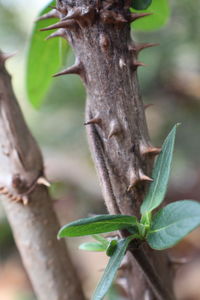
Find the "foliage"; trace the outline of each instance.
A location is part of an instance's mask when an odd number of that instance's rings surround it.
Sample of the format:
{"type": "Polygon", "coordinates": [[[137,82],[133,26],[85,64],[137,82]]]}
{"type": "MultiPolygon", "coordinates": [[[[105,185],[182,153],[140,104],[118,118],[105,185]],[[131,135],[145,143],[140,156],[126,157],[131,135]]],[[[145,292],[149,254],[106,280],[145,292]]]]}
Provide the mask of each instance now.
{"type": "MultiPolygon", "coordinates": [[[[62,59],[60,53],[64,46],[68,48],[66,43],[63,45],[59,39],[50,39],[48,42],[44,40],[49,36],[49,32],[40,32],[41,28],[51,25],[56,21],[51,19],[47,19],[35,23],[30,40],[27,60],[27,64],[26,85],[27,89],[28,97],[32,105],[36,108],[40,107],[48,91],[52,85],[53,81],[52,74],[57,73],[60,69],[62,65],[62,59]]],[[[52,2],[47,6],[41,11],[40,15],[47,13],[51,9],[49,5],[55,5],[55,1],[51,1],[52,2]]]]}
{"type": "Polygon", "coordinates": [[[156,161],[153,171],[153,177],[154,181],[150,184],[149,190],[141,206],[141,218],[139,221],[135,216],[115,215],[101,215],[76,221],[62,227],[58,234],[58,237],[71,236],[77,236],[92,235],[98,233],[104,233],[125,229],[131,234],[125,239],[112,238],[109,240],[97,235],[93,236],[99,243],[91,243],[83,244],[79,247],[83,250],[92,251],[106,251],[106,254],[111,257],[100,282],[97,287],[92,299],[97,300],[103,299],[105,295],[110,287],[112,282],[129,245],[129,243],[135,239],[146,240],[150,247],[157,250],[162,250],[173,246],[177,243],[190,232],[200,225],[200,204],[194,201],[189,200],[185,200],[172,203],[159,210],[154,216],[151,212],[162,203],[167,189],[175,141],[176,129],[179,124],[176,124],[167,137],[163,144],[162,150],[156,161]]]}
{"type": "Polygon", "coordinates": [[[152,4],[152,0],[132,0],[132,7],[137,10],[142,10],[146,9],[152,4]]]}
{"type": "Polygon", "coordinates": [[[147,212],[151,212],[154,209],[160,205],[164,198],[166,191],[169,178],[170,171],[172,159],[175,140],[175,137],[177,125],[176,124],[166,139],[163,145],[161,154],[159,156],[157,160],[152,174],[153,182],[150,186],[149,192],[145,198],[141,207],[141,212],[143,215],[147,212]]]}
{"type": "Polygon", "coordinates": [[[99,215],[101,216],[96,216],[79,220],[66,225],[59,231],[58,236],[61,238],[67,236],[74,237],[78,236],[82,236],[101,233],[109,232],[117,230],[122,229],[136,225],[136,217],[129,216],[123,215],[99,215]]]}

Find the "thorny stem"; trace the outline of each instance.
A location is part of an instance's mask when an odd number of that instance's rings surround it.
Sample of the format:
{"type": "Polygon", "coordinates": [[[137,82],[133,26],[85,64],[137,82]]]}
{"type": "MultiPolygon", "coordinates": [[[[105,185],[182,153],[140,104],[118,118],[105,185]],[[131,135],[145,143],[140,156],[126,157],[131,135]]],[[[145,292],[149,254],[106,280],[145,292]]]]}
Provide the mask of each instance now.
{"type": "MultiPolygon", "coordinates": [[[[150,177],[154,157],[159,153],[160,149],[152,146],[149,137],[137,77],[137,68],[145,65],[137,60],[140,51],[153,45],[149,44],[136,45],[130,36],[130,23],[142,17],[148,16],[148,14],[133,14],[129,12],[130,0],[106,0],[102,1],[90,0],[57,0],[57,6],[56,11],[61,21],[42,30],[58,29],[54,35],[67,39],[73,48],[76,56],[75,65],[55,75],[77,74],[81,76],[87,91],[86,118],[85,123],[87,130],[89,143],[96,166],[104,197],[109,213],[134,215],[140,217],[140,208],[146,189],[146,183],[153,181],[150,177]],[[62,27],[63,32],[59,31],[62,27]]],[[[137,261],[142,268],[146,276],[153,287],[154,293],[150,292],[152,298],[155,294],[157,299],[168,300],[173,300],[172,283],[167,258],[164,254],[155,255],[147,248],[132,253],[137,260],[132,260],[133,269],[127,271],[128,287],[130,299],[144,300],[146,290],[150,291],[149,286],[145,281],[144,276],[138,268],[137,261]],[[158,275],[162,276],[161,280],[157,281],[158,275]],[[139,274],[135,275],[136,269],[139,274]],[[160,264],[160,255],[162,259],[160,264]]]]}

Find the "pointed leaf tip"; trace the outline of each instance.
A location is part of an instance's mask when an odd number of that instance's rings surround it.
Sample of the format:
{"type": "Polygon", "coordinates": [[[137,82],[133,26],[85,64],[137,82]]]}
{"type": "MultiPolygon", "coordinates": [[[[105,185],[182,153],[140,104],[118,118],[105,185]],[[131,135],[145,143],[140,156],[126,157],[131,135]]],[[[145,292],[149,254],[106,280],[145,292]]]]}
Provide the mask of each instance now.
{"type": "Polygon", "coordinates": [[[126,252],[127,248],[129,244],[133,238],[133,236],[128,237],[128,238],[121,240],[117,243],[116,248],[110,259],[108,264],[100,281],[92,297],[92,300],[102,300],[108,291],[114,279],[118,269],[126,252]]]}
{"type": "Polygon", "coordinates": [[[142,204],[141,208],[141,212],[143,215],[147,212],[150,212],[161,204],[164,198],[167,189],[169,178],[171,167],[172,160],[175,141],[176,131],[178,125],[179,127],[179,123],[177,123],[173,128],[165,140],[163,145],[162,150],[157,159],[152,173],[152,177],[154,181],[150,184],[148,193],[147,194],[142,204]]]}
{"type": "Polygon", "coordinates": [[[66,225],[61,228],[58,234],[58,237],[74,237],[81,236],[92,235],[100,233],[110,232],[122,229],[129,228],[130,226],[134,226],[136,223],[136,217],[123,215],[96,215],[98,216],[87,218],[81,219],[73,222],[66,225]]]}

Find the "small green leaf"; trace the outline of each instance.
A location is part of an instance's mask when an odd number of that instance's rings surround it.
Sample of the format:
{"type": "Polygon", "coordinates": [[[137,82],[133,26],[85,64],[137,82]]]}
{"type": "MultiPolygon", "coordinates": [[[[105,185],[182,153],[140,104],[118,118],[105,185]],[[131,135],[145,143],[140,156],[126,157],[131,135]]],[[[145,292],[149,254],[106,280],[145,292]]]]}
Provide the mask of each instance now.
{"type": "Polygon", "coordinates": [[[160,205],[164,198],[167,188],[170,172],[173,153],[175,140],[176,131],[177,127],[180,124],[176,124],[171,131],[164,142],[162,149],[162,151],[158,157],[155,164],[152,174],[153,181],[154,182],[150,183],[149,190],[145,198],[143,204],[142,202],[141,211],[142,215],[143,215],[148,212],[150,212],[154,209],[160,205]]]}
{"type": "Polygon", "coordinates": [[[193,230],[200,225],[200,203],[190,200],[185,200],[181,201],[178,201],[170,204],[163,208],[153,217],[152,221],[152,225],[150,230],[147,236],[147,240],[150,246],[154,249],[161,250],[172,247],[180,241],[184,237],[193,230]]]}
{"type": "Polygon", "coordinates": [[[115,250],[109,261],[107,266],[101,279],[92,297],[92,300],[102,300],[108,291],[113,281],[117,271],[125,254],[125,253],[130,242],[130,241],[135,237],[131,236],[127,238],[119,241],[115,250]]]}
{"type": "MultiPolygon", "coordinates": [[[[49,19],[45,20],[42,20],[35,23],[34,26],[29,44],[27,59],[26,78],[26,84],[28,97],[30,101],[35,108],[39,108],[41,105],[53,81],[52,75],[58,72],[61,68],[61,60],[59,50],[59,39],[57,38],[50,39],[49,41],[45,41],[45,39],[51,32],[47,31],[41,32],[40,29],[48,26],[56,22],[56,19],[49,19]]],[[[51,1],[42,11],[40,15],[47,13],[50,9],[49,5],[55,5],[55,1],[51,1]]]]}
{"type": "MultiPolygon", "coordinates": [[[[150,16],[139,19],[132,23],[132,28],[135,30],[149,31],[158,29],[166,24],[166,23],[169,18],[170,12],[169,5],[169,1],[167,0],[153,0],[151,5],[146,9],[145,10],[141,10],[140,12],[151,13],[153,14],[150,16]]],[[[137,9],[130,9],[134,12],[138,12],[137,9]]],[[[136,4],[138,0],[137,0],[136,4]]]]}
{"type": "Polygon", "coordinates": [[[84,242],[86,243],[82,243],[79,247],[80,250],[88,251],[97,252],[101,252],[106,251],[107,247],[105,247],[101,244],[96,242],[84,242]]]}
{"type": "Polygon", "coordinates": [[[117,247],[118,241],[114,239],[110,241],[108,246],[106,250],[106,255],[108,256],[112,256],[114,253],[117,247]]]}
{"type": "Polygon", "coordinates": [[[151,4],[152,2],[152,0],[132,0],[132,7],[137,10],[144,10],[148,8],[151,4]]]}
{"type": "Polygon", "coordinates": [[[58,237],[61,238],[66,236],[73,237],[81,236],[90,235],[101,233],[110,232],[127,228],[136,224],[136,217],[123,215],[98,215],[98,216],[87,218],[81,219],[73,222],[66,225],[61,228],[58,234],[58,237]]]}

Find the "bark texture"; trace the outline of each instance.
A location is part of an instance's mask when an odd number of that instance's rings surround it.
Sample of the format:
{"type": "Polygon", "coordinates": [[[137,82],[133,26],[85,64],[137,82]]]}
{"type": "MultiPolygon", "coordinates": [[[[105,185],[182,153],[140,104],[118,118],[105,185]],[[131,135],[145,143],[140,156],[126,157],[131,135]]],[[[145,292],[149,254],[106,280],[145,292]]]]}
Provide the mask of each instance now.
{"type": "Polygon", "coordinates": [[[17,245],[26,269],[34,288],[38,300],[84,300],[80,282],[68,254],[64,241],[57,241],[56,236],[59,228],[59,224],[52,206],[52,201],[44,184],[48,184],[45,180],[44,175],[42,155],[35,141],[27,127],[11,87],[11,79],[4,66],[5,61],[7,57],[0,52],[0,161],[1,165],[0,178],[0,191],[2,202],[11,225],[17,245]]]}
{"type": "MultiPolygon", "coordinates": [[[[130,22],[148,14],[130,14],[130,1],[110,0],[101,1],[91,0],[57,0],[57,8],[50,13],[47,17],[53,16],[61,19],[61,21],[43,30],[58,29],[49,38],[60,36],[66,38],[73,47],[76,57],[75,65],[55,75],[77,74],[81,76],[85,85],[87,93],[87,101],[85,126],[87,126],[88,139],[99,177],[105,201],[109,212],[117,214],[126,214],[140,216],[140,206],[146,190],[146,184],[151,180],[150,175],[154,158],[161,150],[152,146],[149,137],[137,77],[137,68],[142,65],[137,59],[139,51],[152,45],[136,45],[130,35],[130,22]]],[[[149,299],[155,299],[170,300],[174,299],[170,271],[165,254],[152,252],[146,245],[141,245],[138,249],[131,251],[135,258],[131,260],[132,269],[127,271],[128,277],[128,287],[130,299],[144,300],[149,299]],[[145,276],[140,271],[138,264],[143,269],[145,276]]]]}

